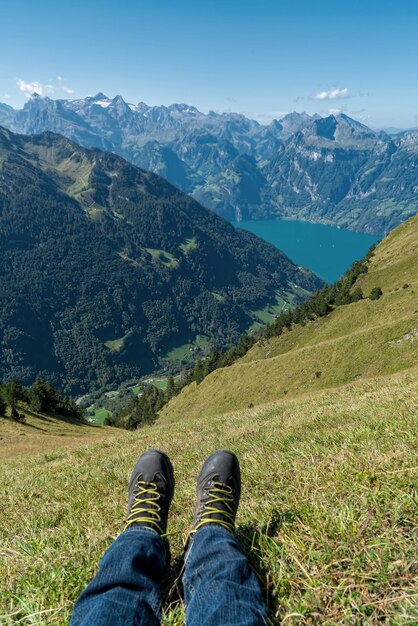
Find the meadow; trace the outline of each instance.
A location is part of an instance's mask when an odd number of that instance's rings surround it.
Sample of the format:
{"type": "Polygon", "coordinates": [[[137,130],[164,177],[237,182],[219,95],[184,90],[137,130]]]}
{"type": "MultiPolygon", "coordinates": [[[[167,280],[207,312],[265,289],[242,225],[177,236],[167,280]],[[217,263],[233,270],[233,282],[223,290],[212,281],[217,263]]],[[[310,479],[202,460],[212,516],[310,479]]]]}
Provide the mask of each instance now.
{"type": "Polygon", "coordinates": [[[123,528],[128,477],[138,456],[147,448],[158,448],[168,453],[175,467],[176,491],[168,523],[173,560],[164,582],[164,625],[180,626],[185,622],[180,576],[184,543],[192,522],[196,476],[205,457],[217,448],[231,448],[240,458],[243,477],[243,493],[237,520],[237,533],[260,580],[272,624],[303,625],[418,624],[417,529],[418,360],[417,355],[418,217],[400,226],[379,245],[366,274],[362,274],[354,287],[362,286],[364,300],[338,307],[330,314],[255,345],[237,364],[210,373],[199,385],[192,383],[166,405],[155,423],[130,432],[93,425],[83,425],[25,411],[27,425],[0,419],[1,464],[0,469],[0,623],[36,626],[67,625],[75,599],[95,573],[101,555],[123,528]],[[384,293],[377,301],[367,297],[379,285],[384,293]]]}
{"type": "Polygon", "coordinates": [[[417,369],[402,374],[355,382],[337,389],[321,391],[203,420],[200,416],[159,419],[155,424],[135,432],[116,432],[106,428],[81,426],[78,445],[57,447],[55,435],[44,435],[43,448],[15,456],[12,442],[0,468],[2,491],[0,511],[1,538],[0,545],[0,624],[67,625],[74,600],[95,572],[101,554],[121,530],[125,512],[127,483],[132,465],[143,450],[152,446],[166,451],[174,463],[177,487],[168,523],[174,561],[165,584],[164,624],[182,625],[184,616],[179,577],[184,540],[191,525],[196,477],[204,457],[218,447],[229,447],[239,455],[243,473],[243,495],[237,522],[239,536],[259,576],[272,623],[301,624],[413,624],[418,619],[416,585],[416,510],[414,500],[417,465],[416,452],[417,430],[416,409],[418,404],[417,369]],[[103,433],[103,441],[95,433],[103,433]]]}

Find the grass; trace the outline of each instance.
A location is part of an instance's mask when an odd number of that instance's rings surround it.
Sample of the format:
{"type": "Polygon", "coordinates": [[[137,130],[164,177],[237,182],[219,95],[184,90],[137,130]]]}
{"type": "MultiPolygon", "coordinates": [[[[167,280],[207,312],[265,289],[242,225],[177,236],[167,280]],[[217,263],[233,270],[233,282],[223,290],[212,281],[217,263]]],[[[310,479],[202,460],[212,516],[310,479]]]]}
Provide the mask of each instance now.
{"type": "Polygon", "coordinates": [[[112,340],[105,341],[104,344],[110,351],[116,353],[120,352],[123,348],[126,340],[129,334],[126,334],[125,336],[112,340]]]}
{"type": "Polygon", "coordinates": [[[277,337],[256,344],[241,360],[231,367],[217,370],[208,376],[200,385],[192,384],[171,401],[165,411],[178,417],[185,414],[210,416],[219,413],[279,399],[288,394],[295,395],[348,383],[358,379],[394,373],[411,367],[418,362],[418,342],[415,337],[418,326],[418,218],[413,218],[392,232],[378,247],[367,274],[361,275],[354,287],[360,286],[366,298],[356,303],[336,308],[330,315],[316,320],[304,326],[297,326],[277,337]],[[383,288],[383,295],[378,301],[370,301],[367,297],[374,286],[383,288]],[[403,284],[411,285],[404,290],[403,284]]]}
{"type": "Polygon", "coordinates": [[[44,451],[48,452],[70,446],[79,446],[86,442],[99,441],[114,436],[114,430],[107,428],[102,428],[93,424],[82,424],[77,420],[59,418],[48,415],[40,415],[32,411],[19,409],[25,416],[26,420],[24,424],[8,419],[0,418],[0,458],[2,462],[9,458],[15,460],[24,456],[40,453],[44,451]]]}
{"type": "MultiPolygon", "coordinates": [[[[141,450],[154,446],[167,451],[174,462],[177,487],[169,522],[174,559],[182,554],[182,542],[191,523],[196,475],[205,456],[217,447],[231,447],[240,457],[243,474],[243,496],[238,518],[238,533],[260,578],[272,623],[294,624],[414,624],[418,618],[414,575],[416,512],[412,501],[417,462],[414,456],[418,432],[414,411],[417,400],[417,369],[390,377],[361,381],[330,391],[321,391],[238,412],[216,416],[203,428],[201,416],[166,417],[135,433],[116,432],[111,440],[54,451],[4,461],[0,469],[2,489],[0,556],[0,624],[67,625],[74,600],[96,570],[100,556],[120,530],[125,509],[126,487],[131,468],[141,450]]],[[[176,594],[166,598],[164,624],[183,625],[183,606],[176,594]]]]}
{"type": "Polygon", "coordinates": [[[185,361],[190,361],[194,357],[194,353],[197,349],[205,353],[209,348],[209,342],[208,338],[202,335],[197,335],[194,341],[177,346],[172,347],[167,353],[165,358],[166,358],[173,364],[179,364],[185,361]]]}
{"type": "Polygon", "coordinates": [[[97,423],[102,425],[105,421],[106,417],[111,416],[111,412],[105,408],[101,407],[102,408],[95,408],[93,412],[92,413],[88,413],[87,417],[95,419],[97,423]]]}
{"type": "Polygon", "coordinates": [[[166,356],[171,362],[175,363],[179,363],[186,360],[190,359],[190,355],[193,351],[196,345],[192,343],[186,343],[179,346],[175,347],[168,351],[166,356]]]}
{"type": "Polygon", "coordinates": [[[29,149],[36,153],[39,160],[38,163],[47,170],[52,169],[56,169],[60,174],[65,174],[68,185],[64,187],[64,191],[83,203],[83,197],[88,195],[92,191],[89,180],[93,166],[84,155],[80,160],[80,153],[76,151],[68,157],[62,158],[59,152],[59,146],[37,146],[29,145],[29,149]]]}
{"type": "Polygon", "coordinates": [[[66,190],[66,192],[76,198],[81,194],[91,190],[89,180],[92,168],[92,164],[87,161],[77,170],[75,170],[71,167],[72,163],[71,159],[67,159],[61,163],[61,165],[58,170],[67,174],[69,165],[70,167],[71,177],[74,181],[66,190]]]}
{"type": "Polygon", "coordinates": [[[186,388],[163,409],[163,413],[168,413],[180,419],[183,414],[212,416],[223,412],[276,400],[288,394],[293,395],[302,394],[312,390],[334,387],[358,379],[394,372],[411,367],[418,362],[418,343],[414,337],[403,340],[411,331],[410,319],[374,329],[351,334],[349,338],[345,337],[304,348],[290,350],[285,354],[273,357],[266,353],[266,359],[244,363],[238,363],[232,367],[218,370],[214,372],[198,385],[194,383],[186,388]],[[346,359],[347,351],[355,355],[353,359],[346,359]]]}
{"type": "Polygon", "coordinates": [[[277,291],[275,294],[275,301],[269,304],[262,309],[255,310],[251,313],[257,318],[250,328],[257,328],[272,322],[275,315],[279,314],[282,309],[289,307],[294,298],[294,294],[293,293],[286,302],[277,291]]]}
{"type": "Polygon", "coordinates": [[[154,381],[153,384],[156,388],[163,390],[165,390],[167,387],[167,380],[156,380],[158,381],[154,381]]]}
{"type": "Polygon", "coordinates": [[[167,580],[163,624],[177,626],[184,624],[184,610],[176,580],[185,537],[191,525],[196,477],[204,457],[216,448],[231,448],[241,458],[243,490],[236,530],[258,575],[272,623],[294,625],[418,624],[416,549],[418,520],[416,502],[418,419],[417,317],[418,217],[400,227],[380,244],[368,273],[358,280],[366,296],[375,285],[383,288],[383,297],[376,301],[365,300],[339,308],[330,315],[254,347],[239,363],[211,374],[199,385],[191,385],[165,407],[157,423],[132,433],[97,427],[80,426],[41,416],[28,416],[29,426],[0,420],[2,447],[0,517],[0,624],[61,626],[68,623],[73,602],[95,572],[101,555],[121,529],[126,503],[126,489],[130,471],[140,452],[149,447],[165,450],[174,462],[177,490],[170,513],[169,528],[174,565],[167,580]]]}
{"type": "Polygon", "coordinates": [[[177,259],[170,253],[161,249],[157,249],[145,248],[145,249],[151,256],[154,261],[160,262],[167,267],[170,267],[174,269],[178,267],[179,263],[178,259],[177,259]]]}
{"type": "Polygon", "coordinates": [[[192,238],[187,238],[184,243],[179,246],[182,252],[187,255],[188,253],[189,252],[198,248],[198,244],[196,238],[194,237],[192,238]]]}
{"type": "MultiPolygon", "coordinates": [[[[165,390],[167,386],[167,380],[165,379],[158,380],[156,379],[148,379],[144,382],[150,383],[156,387],[157,388],[163,390],[165,390]]],[[[142,389],[142,385],[138,385],[134,387],[133,386],[132,391],[134,394],[138,394],[141,390],[142,389]]]]}

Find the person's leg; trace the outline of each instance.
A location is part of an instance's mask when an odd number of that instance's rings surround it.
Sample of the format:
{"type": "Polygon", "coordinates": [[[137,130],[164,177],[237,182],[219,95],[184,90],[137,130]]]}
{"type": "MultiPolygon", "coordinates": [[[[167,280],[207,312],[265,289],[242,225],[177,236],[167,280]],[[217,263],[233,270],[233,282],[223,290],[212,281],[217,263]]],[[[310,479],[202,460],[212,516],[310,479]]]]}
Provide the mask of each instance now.
{"type": "Polygon", "coordinates": [[[125,529],[105,553],[95,577],[76,601],[69,626],[153,626],[159,623],[161,611],[161,599],[160,584],[164,569],[168,561],[168,545],[164,536],[166,532],[168,513],[174,490],[174,479],[172,466],[167,456],[159,451],[149,450],[141,456],[133,470],[128,491],[128,515],[125,529]]]}
{"type": "Polygon", "coordinates": [[[201,528],[196,534],[187,556],[183,579],[185,602],[187,607],[186,622],[187,626],[251,626],[267,624],[266,611],[258,581],[246,557],[234,535],[220,526],[214,524],[201,528]]]}
{"type": "Polygon", "coordinates": [[[267,615],[258,580],[234,534],[235,518],[240,496],[240,472],[237,458],[230,451],[217,451],[205,461],[198,479],[194,528],[185,558],[185,569],[183,580],[186,608],[186,626],[253,626],[267,624],[267,615]]]}
{"type": "Polygon", "coordinates": [[[161,609],[161,598],[160,585],[166,562],[166,549],[165,542],[158,533],[150,529],[132,526],[120,534],[105,553],[100,563],[99,569],[95,577],[81,594],[75,604],[69,626],[153,626],[159,624],[161,609]]]}

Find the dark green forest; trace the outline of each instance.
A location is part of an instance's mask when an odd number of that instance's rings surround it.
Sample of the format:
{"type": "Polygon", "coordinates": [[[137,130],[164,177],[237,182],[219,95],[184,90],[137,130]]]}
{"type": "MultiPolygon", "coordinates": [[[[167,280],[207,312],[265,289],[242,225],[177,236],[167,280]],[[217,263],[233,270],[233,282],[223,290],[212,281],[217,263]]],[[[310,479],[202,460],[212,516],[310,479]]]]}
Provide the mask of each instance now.
{"type": "Polygon", "coordinates": [[[254,311],[268,305],[277,291],[287,302],[300,301],[324,283],[308,271],[297,267],[280,251],[249,233],[237,230],[159,177],[136,168],[117,156],[95,150],[86,150],[59,136],[48,133],[33,137],[18,136],[0,129],[0,380],[16,379],[29,386],[39,376],[67,394],[81,393],[158,370],[171,346],[193,341],[197,334],[208,336],[214,349],[220,349],[237,340],[255,319],[254,311]]]}
{"type": "Polygon", "coordinates": [[[24,387],[18,381],[13,380],[8,383],[0,383],[0,418],[8,418],[17,422],[24,423],[27,419],[21,408],[43,414],[50,414],[62,418],[68,418],[79,420],[81,424],[84,420],[84,410],[78,406],[75,400],[70,397],[65,397],[49,383],[37,378],[31,387],[24,387]]]}

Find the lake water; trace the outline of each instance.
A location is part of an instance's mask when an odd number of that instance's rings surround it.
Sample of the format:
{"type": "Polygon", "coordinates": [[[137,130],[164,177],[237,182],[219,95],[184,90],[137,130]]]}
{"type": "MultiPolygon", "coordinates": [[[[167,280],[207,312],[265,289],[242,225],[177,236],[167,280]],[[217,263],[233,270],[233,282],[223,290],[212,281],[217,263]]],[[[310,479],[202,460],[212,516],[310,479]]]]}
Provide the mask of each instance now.
{"type": "Polygon", "coordinates": [[[295,263],[308,268],[328,282],[334,282],[349,268],[353,261],[361,259],[370,247],[379,240],[377,236],[340,229],[330,226],[299,221],[274,219],[268,220],[243,221],[233,224],[238,227],[250,231],[279,248],[295,263]]]}

